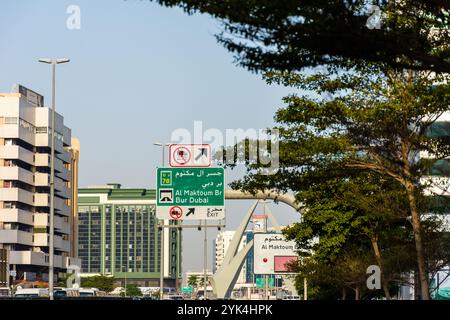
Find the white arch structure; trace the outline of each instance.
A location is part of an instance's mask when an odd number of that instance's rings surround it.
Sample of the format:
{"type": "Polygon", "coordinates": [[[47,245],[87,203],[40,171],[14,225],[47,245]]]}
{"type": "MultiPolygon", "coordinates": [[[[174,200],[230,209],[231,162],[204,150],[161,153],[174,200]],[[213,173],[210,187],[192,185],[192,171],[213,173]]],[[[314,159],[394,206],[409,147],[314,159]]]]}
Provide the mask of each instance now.
{"type": "MultiPolygon", "coordinates": [[[[253,248],[253,240],[247,243],[242,250],[238,251],[239,245],[246,228],[257,206],[259,201],[255,201],[244,217],[241,223],[237,229],[229,246],[221,266],[213,276],[211,282],[213,289],[214,296],[219,299],[229,298],[243,264],[248,253],[253,248]]],[[[275,201],[279,201],[287,204],[297,211],[301,211],[301,206],[292,195],[279,193],[271,191],[260,191],[255,194],[245,193],[238,190],[225,190],[225,199],[251,199],[262,200],[271,199],[275,201]]],[[[279,227],[277,221],[270,211],[268,211],[268,217],[279,232],[279,227]]]]}

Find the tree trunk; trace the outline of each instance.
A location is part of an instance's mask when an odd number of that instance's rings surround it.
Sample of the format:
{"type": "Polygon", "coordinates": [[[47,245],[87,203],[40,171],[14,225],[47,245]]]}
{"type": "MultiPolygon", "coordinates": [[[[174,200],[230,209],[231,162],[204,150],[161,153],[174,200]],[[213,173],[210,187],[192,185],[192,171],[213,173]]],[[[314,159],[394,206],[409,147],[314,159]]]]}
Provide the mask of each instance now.
{"type": "Polygon", "coordinates": [[[387,300],[391,300],[391,297],[389,292],[388,283],[384,275],[384,267],[383,262],[379,248],[377,240],[375,237],[371,237],[371,241],[374,252],[375,257],[381,272],[381,282],[384,293],[387,300]]]}
{"type": "Polygon", "coordinates": [[[359,287],[356,287],[355,290],[355,300],[359,300],[359,287]]]}
{"type": "Polygon", "coordinates": [[[421,296],[422,300],[430,300],[428,278],[425,261],[425,257],[422,239],[422,230],[420,216],[416,205],[415,188],[414,184],[410,181],[406,181],[406,187],[411,214],[411,219],[414,235],[417,258],[419,278],[420,287],[421,291],[421,296]]]}
{"type": "Polygon", "coordinates": [[[346,300],[346,289],[344,286],[342,289],[342,300],[346,300]]]}

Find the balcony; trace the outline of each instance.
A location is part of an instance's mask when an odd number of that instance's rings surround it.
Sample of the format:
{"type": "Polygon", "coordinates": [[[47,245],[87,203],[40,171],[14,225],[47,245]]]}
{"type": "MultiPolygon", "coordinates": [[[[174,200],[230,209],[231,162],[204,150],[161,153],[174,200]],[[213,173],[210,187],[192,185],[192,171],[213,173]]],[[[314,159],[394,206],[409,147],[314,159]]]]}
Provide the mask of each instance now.
{"type": "Polygon", "coordinates": [[[35,146],[44,147],[49,147],[51,146],[51,142],[50,135],[47,133],[36,133],[35,136],[35,146]]]}
{"type": "MultiPolygon", "coordinates": [[[[70,245],[69,241],[65,240],[60,236],[55,235],[54,238],[54,246],[55,250],[63,251],[68,253],[70,249],[70,245]]],[[[34,246],[44,247],[48,247],[49,245],[49,234],[47,233],[35,233],[34,236],[34,246]]]]}
{"type": "Polygon", "coordinates": [[[16,180],[21,181],[30,185],[33,185],[33,173],[29,171],[19,167],[0,167],[0,177],[4,180],[16,180]]]}
{"type": "MultiPolygon", "coordinates": [[[[57,231],[62,233],[69,234],[70,230],[69,223],[65,221],[63,217],[60,217],[55,215],[54,220],[54,226],[57,231]]],[[[49,225],[49,215],[46,213],[37,213],[39,214],[34,214],[34,227],[48,227],[49,225]]]]}
{"type": "Polygon", "coordinates": [[[59,197],[67,199],[71,196],[70,190],[64,183],[62,179],[56,178],[55,181],[55,190],[57,193],[59,197]]]}
{"type": "Polygon", "coordinates": [[[61,153],[59,153],[55,156],[59,159],[67,163],[70,163],[71,161],[71,153],[68,151],[64,149],[65,150],[61,153]]]}
{"type": "Polygon", "coordinates": [[[35,156],[35,166],[44,167],[49,167],[50,165],[50,155],[46,153],[36,153],[35,156]]]}
{"type": "Polygon", "coordinates": [[[15,222],[24,224],[29,225],[33,225],[33,214],[30,212],[18,209],[0,209],[0,222],[15,222]]]}
{"type": "Polygon", "coordinates": [[[68,181],[71,179],[71,175],[69,171],[63,167],[59,169],[61,170],[56,170],[55,168],[55,176],[58,177],[63,180],[68,181]]]}
{"type": "Polygon", "coordinates": [[[43,247],[47,247],[48,245],[48,240],[49,234],[47,233],[34,233],[34,240],[33,245],[36,246],[43,247]]]}
{"type": "Polygon", "coordinates": [[[17,124],[4,124],[0,126],[0,138],[18,138],[19,136],[19,125],[17,124]]]}
{"type": "Polygon", "coordinates": [[[37,186],[49,186],[50,178],[49,174],[45,173],[37,172],[34,175],[34,185],[37,186]]]}
{"type": "Polygon", "coordinates": [[[49,194],[47,193],[35,193],[34,196],[34,206],[41,207],[48,207],[50,206],[49,199],[49,194]]]}
{"type": "Polygon", "coordinates": [[[70,234],[70,230],[69,223],[64,221],[64,218],[56,216],[55,217],[55,222],[54,220],[55,225],[55,229],[59,232],[66,234],[70,234]]]}
{"type": "Polygon", "coordinates": [[[0,188],[0,201],[6,201],[10,202],[12,201],[25,203],[29,205],[33,205],[33,194],[30,192],[17,188],[0,188]]]}
{"type": "Polygon", "coordinates": [[[27,232],[18,230],[0,230],[0,243],[15,244],[20,244],[32,246],[33,244],[32,237],[32,233],[27,232]]]}
{"type": "Polygon", "coordinates": [[[11,145],[7,146],[3,146],[0,150],[0,159],[20,159],[25,162],[29,164],[33,165],[33,153],[30,151],[19,146],[15,145],[11,145]]]}
{"type": "Polygon", "coordinates": [[[55,197],[55,209],[58,210],[59,210],[59,214],[66,216],[70,216],[71,212],[70,207],[64,202],[66,201],[58,197],[55,197]]]}
{"type": "MultiPolygon", "coordinates": [[[[43,252],[23,251],[10,251],[10,264],[29,265],[48,266],[48,262],[49,258],[47,254],[43,252]]],[[[62,256],[54,255],[54,263],[55,267],[60,268],[66,268],[65,264],[65,260],[62,256]]]]}

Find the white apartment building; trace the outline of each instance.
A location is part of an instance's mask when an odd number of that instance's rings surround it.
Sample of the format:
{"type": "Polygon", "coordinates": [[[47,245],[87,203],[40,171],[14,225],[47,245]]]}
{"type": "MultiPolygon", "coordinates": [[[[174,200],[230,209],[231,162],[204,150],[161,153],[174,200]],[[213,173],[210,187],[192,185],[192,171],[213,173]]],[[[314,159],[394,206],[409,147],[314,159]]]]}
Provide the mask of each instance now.
{"type": "MultiPolygon", "coordinates": [[[[15,280],[48,280],[50,188],[51,120],[51,109],[44,106],[44,100],[42,96],[22,86],[18,86],[15,93],[0,93],[0,248],[9,249],[10,268],[16,272],[15,280]]],[[[72,187],[71,180],[71,130],[64,125],[63,117],[59,114],[55,115],[55,192],[54,247],[55,275],[64,271],[69,264],[79,264],[77,259],[69,257],[70,245],[69,241],[70,233],[72,187]]]]}
{"type": "MultiPolygon", "coordinates": [[[[214,272],[219,269],[222,265],[224,259],[230,244],[235,233],[235,231],[221,231],[216,237],[214,244],[215,249],[214,262],[214,272]]],[[[244,263],[236,283],[246,283],[246,264],[244,263]]],[[[247,242],[245,237],[243,237],[240,243],[238,250],[239,251],[243,249],[247,242]]]]}

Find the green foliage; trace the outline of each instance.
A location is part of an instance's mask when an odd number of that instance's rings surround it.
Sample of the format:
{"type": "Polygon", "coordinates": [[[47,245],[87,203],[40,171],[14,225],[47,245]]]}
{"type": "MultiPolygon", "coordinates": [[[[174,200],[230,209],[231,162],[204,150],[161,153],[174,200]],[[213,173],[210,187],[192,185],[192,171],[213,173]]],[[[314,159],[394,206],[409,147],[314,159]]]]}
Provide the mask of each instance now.
{"type": "Polygon", "coordinates": [[[449,34],[450,25],[449,2],[445,0],[432,1],[426,0],[385,1],[381,0],[357,0],[351,1],[329,0],[276,0],[152,0],[166,6],[179,6],[189,13],[199,12],[211,15],[222,23],[223,31],[216,36],[219,43],[235,54],[238,62],[252,71],[265,71],[269,69],[284,71],[298,71],[308,67],[323,66],[345,68],[364,65],[368,62],[384,63],[392,67],[421,70],[434,70],[440,72],[450,72],[450,60],[449,34]],[[380,25],[374,28],[367,26],[368,19],[372,18],[377,14],[369,10],[369,4],[377,5],[383,17],[380,25]]]}
{"type": "Polygon", "coordinates": [[[332,269],[334,275],[341,275],[338,285],[342,288],[349,287],[349,282],[358,285],[357,276],[361,270],[348,268],[349,260],[356,266],[361,262],[355,257],[347,256],[349,252],[370,252],[376,263],[383,266],[384,291],[387,296],[393,283],[399,283],[403,272],[415,269],[414,258],[422,273],[437,271],[436,266],[449,261],[450,253],[436,224],[424,217],[422,222],[417,220],[418,215],[435,211],[428,198],[424,196],[424,188],[430,185],[420,183],[420,178],[428,171],[430,163],[414,161],[422,150],[441,158],[450,157],[450,137],[432,138],[425,134],[434,121],[448,109],[450,98],[450,86],[446,84],[447,76],[434,76],[429,73],[398,72],[389,68],[367,65],[365,69],[354,70],[350,73],[317,73],[308,75],[271,71],[266,74],[269,83],[277,83],[294,87],[305,94],[285,97],[286,107],[279,110],[275,116],[280,134],[280,170],[272,176],[261,175],[255,170],[262,166],[256,163],[247,165],[248,173],[246,177],[233,183],[231,187],[251,192],[259,190],[294,191],[297,199],[304,207],[303,220],[285,231],[288,237],[297,241],[301,248],[300,253],[312,260],[310,266],[319,266],[332,269]],[[352,276],[333,269],[338,268],[352,273],[352,276]],[[432,250],[433,245],[443,249],[438,252],[432,250]]]}
{"type": "Polygon", "coordinates": [[[102,291],[107,292],[111,292],[114,288],[114,279],[113,277],[101,276],[91,276],[93,277],[89,277],[81,278],[81,287],[92,288],[97,288],[102,291]]]}
{"type": "MultiPolygon", "coordinates": [[[[139,297],[143,296],[142,292],[136,284],[127,284],[126,286],[126,296],[129,297],[139,297]]],[[[123,292],[122,290],[121,296],[125,296],[125,289],[123,292]]]]}
{"type": "Polygon", "coordinates": [[[191,275],[188,279],[187,284],[192,287],[195,288],[197,287],[199,282],[199,278],[195,275],[191,275]]]}

